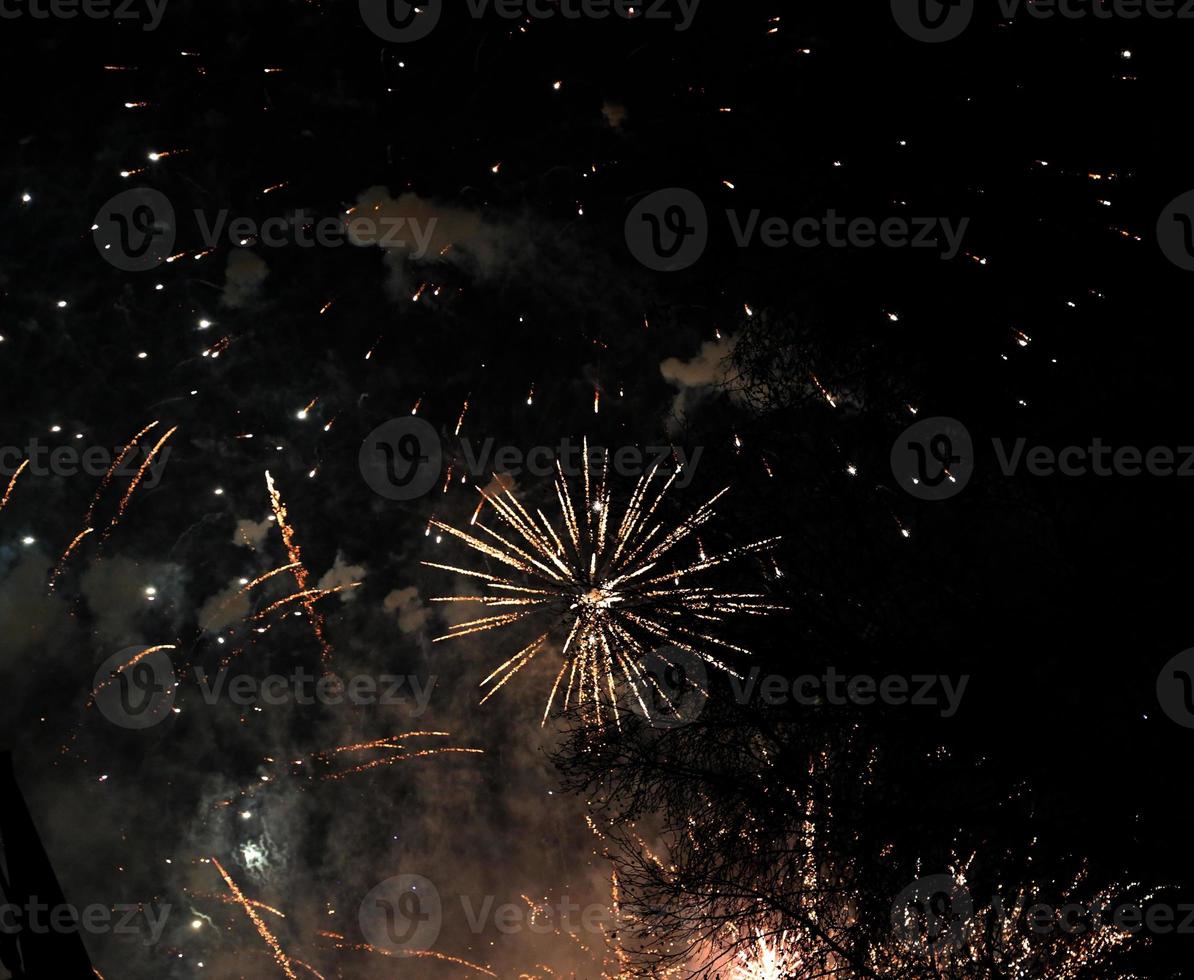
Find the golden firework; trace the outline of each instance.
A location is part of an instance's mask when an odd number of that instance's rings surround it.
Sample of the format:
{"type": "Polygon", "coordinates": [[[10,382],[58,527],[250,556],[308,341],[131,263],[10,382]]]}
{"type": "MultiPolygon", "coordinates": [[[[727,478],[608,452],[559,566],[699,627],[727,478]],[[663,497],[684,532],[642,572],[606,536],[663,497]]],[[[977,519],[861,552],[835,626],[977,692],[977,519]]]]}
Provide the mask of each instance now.
{"type": "MultiPolygon", "coordinates": [[[[576,505],[560,462],[556,460],[556,491],[564,526],[559,533],[540,509],[532,516],[502,480],[479,492],[504,525],[500,533],[474,518],[472,525],[484,538],[435,520],[430,523],[512,572],[499,574],[428,562],[422,564],[480,580],[492,594],[433,598],[434,602],[476,603],[495,613],[452,626],[437,642],[506,627],[537,616],[546,622],[544,631],[485,678],[483,704],[544,649],[557,629],[565,634],[559,670],[547,701],[542,723],[548,718],[565,678],[564,709],[573,704],[601,718],[603,702],[619,721],[616,681],[620,674],[646,716],[653,691],[667,708],[672,703],[642,662],[659,646],[669,646],[688,653],[713,666],[735,674],[719,657],[720,650],[750,656],[750,651],[709,631],[732,615],[763,615],[785,608],[769,602],[764,594],[727,592],[712,585],[691,584],[695,576],[739,558],[773,547],[780,538],[766,539],[710,557],[698,543],[698,560],[669,567],[672,551],[714,516],[713,506],[728,491],[724,489],[669,531],[655,516],[679,472],[679,468],[654,492],[659,463],[639,480],[619,521],[612,520],[607,451],[603,452],[599,467],[590,467],[587,439],[583,455],[583,499],[576,505]]],[[[666,652],[655,651],[668,664],[666,652]]]]}

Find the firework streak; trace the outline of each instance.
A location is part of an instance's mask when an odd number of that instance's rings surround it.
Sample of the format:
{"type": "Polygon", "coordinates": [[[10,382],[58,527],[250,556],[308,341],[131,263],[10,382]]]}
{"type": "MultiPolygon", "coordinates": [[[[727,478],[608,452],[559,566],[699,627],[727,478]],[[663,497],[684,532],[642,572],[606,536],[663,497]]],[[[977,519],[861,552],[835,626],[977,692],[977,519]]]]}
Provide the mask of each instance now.
{"type": "Polygon", "coordinates": [[[341,935],[329,932],[319,932],[319,936],[334,940],[336,949],[357,951],[398,958],[428,958],[459,965],[495,979],[497,974],[484,967],[461,958],[431,950],[406,950],[398,953],[366,944],[349,942],[341,935]]]}
{"type": "Polygon", "coordinates": [[[257,913],[252,903],[248,901],[234,881],[217,859],[213,857],[211,860],[224,880],[236,902],[241,906],[263,940],[270,948],[277,963],[289,980],[298,980],[293,970],[291,962],[282,949],[280,944],[257,913]]]}
{"type": "Polygon", "coordinates": [[[0,511],[2,511],[7,505],[15,487],[17,480],[21,474],[29,465],[30,461],[27,459],[21,463],[13,474],[8,484],[5,492],[2,498],[0,498],[0,511]]]}
{"type": "Polygon", "coordinates": [[[315,608],[316,596],[308,591],[309,574],[302,561],[301,549],[296,539],[293,529],[287,520],[287,510],[270,473],[266,471],[267,487],[274,515],[282,534],[285,547],[290,558],[292,573],[297,587],[302,596],[300,600],[309,620],[314,635],[320,646],[322,663],[325,673],[329,671],[332,652],[330,645],[325,636],[323,615],[315,608]]]}
{"type": "Polygon", "coordinates": [[[416,758],[446,754],[484,754],[482,749],[443,746],[421,749],[408,748],[402,740],[411,738],[434,737],[451,737],[447,732],[411,732],[373,741],[337,747],[318,753],[312,758],[329,766],[336,756],[378,750],[389,750],[394,754],[355,765],[347,769],[325,774],[322,778],[326,780],[338,780],[350,775],[386,766],[416,758]]]}

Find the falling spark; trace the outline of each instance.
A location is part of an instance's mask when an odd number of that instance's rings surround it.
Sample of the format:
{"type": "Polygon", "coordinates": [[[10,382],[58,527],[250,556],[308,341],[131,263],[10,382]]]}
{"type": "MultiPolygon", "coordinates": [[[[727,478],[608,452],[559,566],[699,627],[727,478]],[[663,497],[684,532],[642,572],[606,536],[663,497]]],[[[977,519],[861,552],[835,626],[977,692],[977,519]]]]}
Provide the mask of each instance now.
{"type": "Polygon", "coordinates": [[[431,950],[418,950],[408,949],[398,953],[376,947],[363,943],[352,943],[345,941],[343,936],[334,933],[320,932],[320,936],[336,940],[335,949],[373,953],[379,955],[398,958],[428,958],[459,965],[496,979],[497,974],[484,967],[461,958],[431,950]]]}
{"type": "Polygon", "coordinates": [[[85,527],[71,542],[62,554],[51,575],[48,586],[48,590],[52,592],[56,586],[57,580],[61,575],[70,556],[86,536],[94,532],[94,528],[90,527],[85,527]]]}
{"type": "Polygon", "coordinates": [[[811,379],[821,394],[826,400],[830,406],[836,408],[837,404],[835,399],[819,380],[816,375],[810,375],[811,379]]]}
{"type": "Polygon", "coordinates": [[[467,397],[463,404],[455,429],[455,435],[459,436],[467,412],[469,408],[469,400],[467,397]]]}
{"type": "Polygon", "coordinates": [[[322,778],[326,780],[339,780],[351,775],[413,759],[445,754],[484,754],[482,749],[441,746],[420,749],[408,748],[402,740],[413,738],[436,737],[451,737],[448,732],[416,731],[381,739],[337,747],[315,754],[312,759],[329,765],[334,757],[343,754],[389,749],[393,754],[356,765],[344,770],[325,774],[322,778]]]}
{"type": "MultiPolygon", "coordinates": [[[[195,897],[215,900],[227,904],[240,905],[241,901],[234,895],[224,894],[208,894],[196,893],[195,897]]],[[[286,918],[285,913],[263,902],[251,899],[245,898],[243,900],[256,909],[268,912],[281,918],[286,918]]]]}
{"type": "Polygon", "coordinates": [[[171,644],[149,646],[137,654],[124,664],[114,669],[108,678],[94,688],[87,702],[88,708],[94,703],[96,694],[114,682],[120,674],[136,665],[155,653],[166,650],[175,650],[175,646],[171,644]]]}
{"type": "Polygon", "coordinates": [[[291,962],[282,949],[281,945],[265,924],[252,905],[245,897],[235,882],[216,858],[212,856],[211,861],[219,872],[236,901],[241,906],[263,940],[271,949],[275,960],[286,976],[292,980],[298,980],[292,968],[291,962]]]}
{"type": "MultiPolygon", "coordinates": [[[[285,548],[290,559],[292,573],[298,590],[302,593],[308,589],[309,574],[302,561],[301,549],[295,537],[294,531],[287,519],[287,511],[270,473],[266,471],[266,483],[275,520],[281,531],[285,548]]],[[[320,646],[321,658],[325,672],[329,669],[332,651],[324,633],[323,617],[315,607],[315,599],[309,596],[302,600],[302,604],[311,625],[312,631],[320,646]]]]}
{"type": "Polygon", "coordinates": [[[13,474],[8,484],[2,499],[0,499],[0,511],[2,511],[7,505],[15,487],[17,480],[23,471],[30,465],[30,459],[25,459],[17,468],[13,474]]]}
{"type": "Polygon", "coordinates": [[[712,586],[682,584],[685,578],[774,546],[779,538],[764,540],[664,572],[659,565],[673,549],[714,516],[713,506],[728,490],[721,491],[670,532],[651,520],[680,472],[673,473],[650,502],[647,497],[660,465],[639,480],[620,522],[611,521],[607,452],[598,479],[591,471],[586,438],[583,457],[584,497],[578,509],[558,461],[555,489],[565,528],[560,534],[539,510],[533,518],[508,488],[477,490],[506,526],[522,539],[516,544],[479,522],[475,526],[489,541],[434,519],[430,524],[463,541],[470,549],[517,572],[506,576],[424,561],[424,565],[478,579],[500,594],[432,598],[436,602],[474,602],[499,613],[453,625],[437,642],[494,630],[543,613],[550,621],[545,632],[495,669],[481,684],[490,688],[481,700],[483,704],[544,649],[557,626],[566,632],[558,673],[541,722],[545,725],[567,673],[563,707],[591,705],[599,721],[607,691],[615,722],[619,717],[614,679],[621,674],[646,714],[647,698],[653,688],[669,703],[640,663],[656,641],[683,650],[728,673],[737,674],[710,651],[713,647],[748,656],[751,651],[706,632],[705,623],[722,621],[732,614],[763,615],[783,609],[756,593],[725,593],[712,586]]]}
{"type": "Polygon", "coordinates": [[[100,485],[84,518],[84,526],[91,526],[94,512],[104,491],[111,481],[115,474],[133,451],[139,447],[141,438],[158,425],[159,421],[155,420],[147,425],[135,435],[123,448],[102,479],[100,485]]]}
{"type": "Polygon", "coordinates": [[[804,975],[806,964],[786,931],[779,936],[767,936],[757,932],[754,948],[739,950],[732,967],[729,980],[779,980],[804,975]]]}
{"type": "Polygon", "coordinates": [[[298,602],[305,604],[353,588],[359,587],[362,583],[356,582],[326,589],[314,588],[306,589],[276,601],[258,613],[254,615],[253,619],[258,620],[262,619],[283,606],[298,602]]]}
{"type": "Polygon", "coordinates": [[[147,454],[120,502],[118,509],[109,526],[105,535],[110,534],[124,514],[132,497],[155,458],[164,445],[177,430],[179,426],[174,426],[163,435],[156,444],[147,454]]]}

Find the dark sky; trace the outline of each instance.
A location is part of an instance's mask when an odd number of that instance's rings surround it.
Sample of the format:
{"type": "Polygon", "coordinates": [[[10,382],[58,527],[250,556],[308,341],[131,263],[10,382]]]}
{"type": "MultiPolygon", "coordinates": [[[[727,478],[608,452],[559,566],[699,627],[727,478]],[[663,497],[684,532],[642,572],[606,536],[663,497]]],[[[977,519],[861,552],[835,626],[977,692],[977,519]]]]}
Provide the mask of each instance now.
{"type": "MultiPolygon", "coordinates": [[[[425,418],[457,460],[462,438],[528,450],[588,436],[596,445],[700,448],[701,464],[665,508],[678,519],[729,484],[709,546],[784,535],[776,556],[733,573],[792,607],[751,635],[761,662],[793,675],[842,639],[841,667],[972,675],[957,718],[909,718],[909,730],[987,768],[941,823],[981,839],[992,819],[988,803],[1031,785],[1036,832],[1056,854],[1087,856],[1100,876],[1190,889],[1188,731],[1164,715],[1154,690],[1159,669],[1192,641],[1186,571],[1194,478],[1003,475],[991,444],[1194,446],[1189,395],[1189,277],[1158,246],[1158,216],[1193,183],[1186,133],[1190,24],[1180,21],[1001,17],[989,3],[959,39],[926,44],[901,31],[888,5],[701,0],[685,30],[680,4],[663,3],[661,19],[506,18],[453,3],[427,38],[399,44],[377,36],[354,2],[169,0],[156,27],[142,3],[130,21],[20,17],[0,20],[5,86],[0,105],[0,435],[0,492],[31,445],[120,448],[152,421],[146,448],[175,426],[166,455],[111,526],[132,477],[116,476],[50,592],[47,578],[84,523],[100,477],[25,470],[0,516],[0,666],[6,703],[1,730],[66,893],[76,903],[169,905],[161,937],[87,935],[94,962],[106,977],[282,976],[208,859],[218,858],[249,896],[287,913],[265,919],[287,950],[329,977],[392,976],[392,960],[334,949],[321,930],[359,938],[357,907],[372,887],[400,873],[432,879],[449,910],[437,948],[514,976],[536,962],[594,977],[595,961],[556,937],[468,931],[459,898],[608,900],[608,875],[579,799],[562,794],[549,758],[556,730],[538,725],[555,668],[541,661],[479,709],[477,684],[518,646],[501,632],[432,646],[452,618],[429,597],[466,593],[465,579],[419,566],[425,560],[475,567],[465,547],[426,531],[431,517],[467,525],[477,498],[454,469],[449,492],[393,501],[374,493],[357,464],[363,439],[389,419],[425,418]],[[425,714],[412,706],[206,705],[192,673],[243,647],[237,665],[252,676],[320,669],[320,649],[306,616],[280,617],[266,636],[248,618],[295,589],[285,573],[238,600],[241,583],[289,562],[266,492],[267,468],[283,496],[313,587],[362,584],[318,601],[337,673],[437,679],[425,714]],[[725,212],[788,218],[826,214],[966,221],[958,255],[922,248],[739,247],[725,212]],[[436,223],[427,254],[360,241],[336,247],[202,242],[202,225],[228,218],[336,217],[348,210],[436,223]],[[97,669],[122,650],[171,643],[180,710],[145,731],[122,729],[88,702],[97,669]],[[955,499],[927,503],[901,490],[888,460],[893,441],[915,420],[959,418],[977,445],[973,480],[955,499]],[[631,208],[666,187],[693,191],[709,212],[710,242],[693,266],[663,273],[637,262],[623,231],[631,208]],[[90,229],[133,187],[164,194],[176,214],[174,261],[136,272],[106,262],[90,229]],[[311,777],[316,752],[414,730],[442,731],[485,754],[427,757],[329,782],[311,777]],[[778,410],[754,411],[727,361],[741,336],[770,337],[791,357],[763,357],[778,410]]],[[[521,474],[517,493],[554,516],[551,482],[521,474]]],[[[442,962],[402,963],[420,979],[470,975],[442,962]]]]}

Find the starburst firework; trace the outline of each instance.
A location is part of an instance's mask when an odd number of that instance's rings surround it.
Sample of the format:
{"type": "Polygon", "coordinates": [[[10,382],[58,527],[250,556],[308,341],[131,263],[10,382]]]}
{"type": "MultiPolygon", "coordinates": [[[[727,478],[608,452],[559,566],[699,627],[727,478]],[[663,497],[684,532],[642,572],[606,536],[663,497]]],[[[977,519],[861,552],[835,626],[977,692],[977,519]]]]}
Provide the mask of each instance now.
{"type": "Polygon", "coordinates": [[[422,564],[481,580],[494,594],[435,598],[431,601],[476,603],[496,613],[455,625],[435,642],[502,628],[533,617],[545,622],[545,630],[485,678],[483,704],[543,650],[557,629],[565,634],[560,667],[545,707],[544,724],[563,685],[565,710],[572,704],[592,711],[600,722],[603,703],[607,703],[616,723],[619,717],[616,681],[619,674],[646,715],[653,691],[665,707],[672,703],[642,662],[656,646],[671,646],[737,676],[720,658],[718,650],[749,656],[751,651],[712,634],[709,628],[732,615],[763,615],[782,609],[757,593],[724,592],[712,585],[687,584],[694,576],[744,556],[773,547],[780,538],[765,539],[709,558],[699,545],[699,560],[664,568],[672,551],[714,516],[713,506],[729,489],[724,489],[669,531],[655,515],[679,473],[678,468],[651,497],[659,464],[638,481],[619,523],[611,519],[611,490],[608,480],[608,452],[603,453],[599,475],[591,471],[587,441],[583,453],[583,499],[578,510],[558,459],[556,489],[564,526],[559,534],[540,509],[532,516],[503,482],[495,480],[496,490],[477,488],[505,527],[502,534],[473,519],[481,538],[434,519],[432,524],[517,574],[496,574],[429,562],[422,564]]]}

